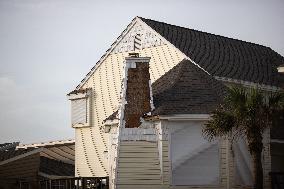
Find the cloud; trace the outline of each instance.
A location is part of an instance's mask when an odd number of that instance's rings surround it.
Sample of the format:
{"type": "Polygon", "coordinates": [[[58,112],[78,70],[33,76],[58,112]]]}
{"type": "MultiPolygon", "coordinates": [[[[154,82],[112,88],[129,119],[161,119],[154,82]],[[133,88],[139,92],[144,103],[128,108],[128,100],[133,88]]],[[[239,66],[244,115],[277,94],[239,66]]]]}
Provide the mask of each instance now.
{"type": "Polygon", "coordinates": [[[0,94],[1,96],[7,94],[8,91],[6,90],[15,90],[16,86],[15,82],[11,79],[7,77],[0,77],[0,94]]]}

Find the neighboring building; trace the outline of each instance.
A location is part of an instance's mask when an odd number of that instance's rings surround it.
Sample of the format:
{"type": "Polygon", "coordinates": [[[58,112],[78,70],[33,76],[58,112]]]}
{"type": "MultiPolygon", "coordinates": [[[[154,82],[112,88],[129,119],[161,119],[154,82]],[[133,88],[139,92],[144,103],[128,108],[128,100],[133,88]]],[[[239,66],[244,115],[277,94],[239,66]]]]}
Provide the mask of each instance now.
{"type": "Polygon", "coordinates": [[[61,141],[57,141],[42,143],[34,144],[22,145],[18,143],[14,143],[6,144],[5,147],[1,145],[0,148],[0,189],[6,189],[22,188],[39,189],[39,181],[50,179],[69,178],[73,178],[75,174],[74,171],[74,156],[75,140],[63,140],[61,141]]]}
{"type": "MultiPolygon", "coordinates": [[[[267,91],[275,91],[282,90],[284,77],[277,72],[277,68],[284,63],[284,58],[268,47],[207,33],[142,18],[136,16],[107,52],[91,70],[74,91],[68,94],[72,109],[72,126],[75,130],[76,143],[75,160],[76,176],[87,177],[101,177],[110,176],[110,188],[213,188],[237,188],[251,185],[252,179],[251,161],[245,141],[241,140],[233,146],[233,152],[228,139],[224,138],[211,143],[205,140],[201,134],[202,125],[210,118],[210,113],[222,100],[227,85],[241,85],[247,87],[259,87],[267,91]]],[[[263,159],[265,188],[270,188],[270,179],[269,174],[271,170],[271,143],[269,130],[265,134],[263,159]]],[[[272,142],[283,147],[283,135],[272,142]]],[[[284,167],[279,168],[284,171],[284,167]]]]}

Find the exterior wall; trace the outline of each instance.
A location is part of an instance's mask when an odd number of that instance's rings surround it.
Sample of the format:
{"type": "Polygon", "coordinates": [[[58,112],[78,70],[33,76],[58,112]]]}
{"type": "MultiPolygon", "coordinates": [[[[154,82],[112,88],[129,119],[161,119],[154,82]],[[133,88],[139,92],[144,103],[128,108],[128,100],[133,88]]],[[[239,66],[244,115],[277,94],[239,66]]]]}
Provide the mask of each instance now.
{"type": "MultiPolygon", "coordinates": [[[[271,162],[270,143],[270,130],[268,129],[264,132],[263,139],[263,144],[264,146],[262,154],[262,158],[263,174],[263,183],[264,189],[270,189],[271,187],[271,179],[269,174],[271,171],[271,162]]],[[[236,183],[236,179],[237,180],[235,173],[236,166],[235,163],[234,154],[231,148],[231,143],[229,139],[228,144],[228,149],[229,163],[228,161],[229,168],[228,166],[229,171],[228,176],[229,182],[226,184],[228,184],[228,188],[244,188],[240,186],[236,183]]]]}
{"type": "MultiPolygon", "coordinates": [[[[230,138],[221,138],[219,141],[219,158],[220,162],[219,167],[219,185],[203,186],[173,186],[171,183],[171,174],[172,170],[171,163],[171,149],[170,147],[171,139],[170,135],[172,131],[171,128],[181,123],[174,121],[162,120],[154,123],[156,130],[156,136],[150,133],[153,132],[137,132],[141,128],[139,128],[134,132],[127,128],[122,129],[120,136],[120,141],[118,157],[116,188],[146,188],[161,189],[159,188],[168,189],[188,189],[197,188],[201,189],[214,188],[240,189],[245,187],[237,184],[235,172],[236,167],[235,160],[230,141],[230,138]]],[[[269,148],[269,131],[266,131],[264,135],[263,170],[264,168],[264,188],[271,189],[269,173],[271,168],[269,148]]],[[[188,124],[192,124],[192,121],[187,121],[188,124]]]]}
{"type": "Polygon", "coordinates": [[[118,168],[117,169],[117,185],[116,185],[118,189],[131,189],[135,188],[139,189],[154,188],[161,188],[160,170],[158,153],[157,142],[155,141],[122,141],[120,144],[118,168]]]}
{"type": "Polygon", "coordinates": [[[0,188],[4,186],[3,182],[6,183],[8,182],[15,183],[6,188],[13,188],[13,186],[16,186],[17,182],[19,179],[29,181],[34,181],[34,185],[31,187],[36,188],[37,181],[37,177],[40,161],[40,157],[39,153],[37,153],[11,162],[3,165],[0,165],[0,188]],[[16,179],[18,180],[13,180],[16,179]]]}
{"type": "MultiPolygon", "coordinates": [[[[93,74],[81,88],[92,88],[91,116],[91,127],[79,128],[75,128],[76,147],[75,154],[76,176],[88,177],[89,176],[103,177],[109,175],[107,160],[104,156],[104,152],[107,151],[108,138],[108,134],[106,134],[100,129],[102,125],[103,120],[117,110],[119,105],[124,61],[125,57],[128,57],[128,52],[121,53],[111,53],[100,65],[93,74]]],[[[139,53],[140,57],[151,57],[150,64],[150,73],[151,81],[153,82],[166,72],[186,57],[169,45],[163,45],[161,46],[147,48],[146,49],[134,51],[139,53]]]]}
{"type": "Polygon", "coordinates": [[[215,186],[171,186],[171,176],[170,143],[170,128],[179,123],[175,122],[171,122],[164,120],[152,124],[156,126],[156,136],[148,132],[136,132],[143,129],[138,128],[137,131],[132,130],[132,131],[126,128],[121,130],[120,140],[117,170],[117,177],[116,188],[121,189],[135,188],[170,189],[179,189],[202,188],[227,188],[228,167],[227,162],[228,162],[227,149],[228,145],[227,140],[221,138],[219,151],[220,165],[220,184],[215,186]]]}
{"type": "MultiPolygon", "coordinates": [[[[220,169],[220,180],[219,185],[215,186],[172,186],[171,183],[171,171],[170,148],[170,138],[169,136],[171,132],[170,128],[174,126],[175,124],[179,124],[178,122],[174,122],[163,120],[158,125],[159,141],[161,149],[162,155],[162,162],[161,160],[163,171],[162,169],[163,175],[163,188],[183,189],[198,188],[226,188],[227,186],[227,179],[228,181],[227,174],[228,173],[227,166],[228,159],[227,152],[227,147],[228,147],[227,143],[225,139],[220,139],[219,147],[220,169]]],[[[187,122],[190,123],[190,121],[187,122]]]]}
{"type": "MultiPolygon", "coordinates": [[[[171,186],[171,170],[170,155],[169,157],[170,151],[170,146],[169,148],[170,140],[170,136],[169,138],[171,124],[169,121],[163,120],[159,123],[157,123],[159,136],[158,145],[159,143],[159,151],[162,155],[160,156],[160,160],[162,171],[162,178],[163,188],[181,189],[198,188],[229,188],[227,189],[236,188],[234,189],[240,188],[244,188],[237,185],[236,181],[235,168],[235,162],[233,152],[231,147],[230,138],[222,138],[220,141],[220,147],[219,151],[220,155],[220,185],[218,186],[175,186],[171,186]]],[[[271,182],[269,174],[271,170],[271,163],[269,129],[264,134],[264,141],[263,160],[264,182],[264,189],[271,189],[271,182]]]]}

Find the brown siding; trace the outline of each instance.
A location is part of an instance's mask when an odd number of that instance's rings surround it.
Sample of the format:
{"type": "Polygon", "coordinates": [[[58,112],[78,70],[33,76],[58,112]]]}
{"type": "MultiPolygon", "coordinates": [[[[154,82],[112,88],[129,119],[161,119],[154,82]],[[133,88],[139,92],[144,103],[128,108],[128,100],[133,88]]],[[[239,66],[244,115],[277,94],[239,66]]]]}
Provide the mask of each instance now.
{"type": "Polygon", "coordinates": [[[36,181],[39,167],[40,158],[39,153],[37,153],[32,155],[16,160],[3,165],[0,165],[0,188],[3,187],[3,182],[7,182],[7,181],[16,183],[19,179],[23,180],[32,181],[36,181]]]}
{"type": "Polygon", "coordinates": [[[126,95],[126,99],[127,103],[125,106],[125,127],[128,128],[139,127],[140,123],[140,118],[144,114],[151,111],[150,98],[150,91],[149,82],[150,78],[149,69],[149,64],[147,63],[136,63],[136,68],[130,68],[128,69],[128,73],[126,95]]]}

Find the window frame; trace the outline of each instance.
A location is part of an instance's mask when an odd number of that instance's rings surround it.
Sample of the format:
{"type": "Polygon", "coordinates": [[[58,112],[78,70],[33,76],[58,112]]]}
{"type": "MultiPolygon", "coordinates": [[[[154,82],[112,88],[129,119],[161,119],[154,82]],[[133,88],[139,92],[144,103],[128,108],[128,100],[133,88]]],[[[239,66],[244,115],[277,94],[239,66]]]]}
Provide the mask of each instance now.
{"type": "Polygon", "coordinates": [[[90,88],[86,88],[88,89],[74,91],[73,93],[68,94],[68,98],[71,102],[71,127],[74,128],[91,127],[91,94],[92,92],[90,88]],[[80,100],[82,99],[85,99],[86,101],[86,123],[72,123],[73,115],[72,105],[73,101],[80,100]]]}

